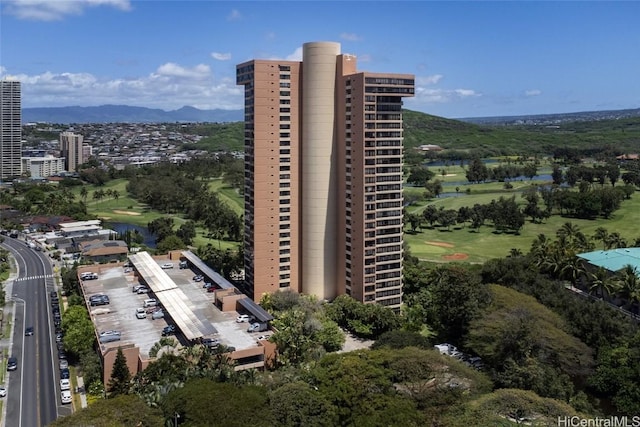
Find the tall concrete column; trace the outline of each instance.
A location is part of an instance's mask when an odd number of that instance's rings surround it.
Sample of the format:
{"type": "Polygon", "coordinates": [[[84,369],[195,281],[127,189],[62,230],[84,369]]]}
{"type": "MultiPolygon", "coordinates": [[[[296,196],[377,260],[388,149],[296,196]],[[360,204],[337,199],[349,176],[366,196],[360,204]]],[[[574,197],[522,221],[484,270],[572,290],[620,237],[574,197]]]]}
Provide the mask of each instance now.
{"type": "Polygon", "coordinates": [[[332,42],[312,42],[303,45],[303,72],[301,171],[301,216],[302,222],[301,252],[302,268],[301,275],[302,293],[315,295],[322,299],[333,299],[336,295],[336,253],[338,194],[337,172],[335,130],[336,123],[335,112],[335,92],[337,57],[340,53],[340,44],[332,42]]]}

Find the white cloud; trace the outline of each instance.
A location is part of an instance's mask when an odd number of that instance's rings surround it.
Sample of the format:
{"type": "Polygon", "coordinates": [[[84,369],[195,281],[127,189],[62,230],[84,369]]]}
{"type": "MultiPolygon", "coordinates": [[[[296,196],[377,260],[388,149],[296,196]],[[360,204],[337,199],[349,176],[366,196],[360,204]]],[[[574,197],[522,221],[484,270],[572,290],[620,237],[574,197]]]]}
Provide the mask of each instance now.
{"type": "Polygon", "coordinates": [[[439,74],[435,74],[435,75],[419,77],[416,78],[416,84],[421,85],[428,85],[437,84],[443,77],[443,75],[439,74]]]}
{"type": "Polygon", "coordinates": [[[428,88],[417,86],[415,89],[415,97],[406,99],[408,103],[424,104],[437,103],[447,103],[472,97],[479,97],[483,95],[471,89],[444,89],[428,88]]]}
{"type": "Polygon", "coordinates": [[[66,106],[76,105],[83,106],[92,106],[108,104],[122,104],[169,110],[176,109],[186,105],[204,109],[243,109],[243,87],[237,86],[234,78],[215,78],[209,67],[201,64],[193,67],[187,67],[174,63],[165,63],[146,76],[111,79],[86,73],[55,73],[47,72],[36,75],[9,75],[5,69],[0,69],[0,78],[22,81],[22,99],[23,107],[66,106]]]}
{"type": "Polygon", "coordinates": [[[525,92],[525,96],[529,97],[538,96],[542,94],[543,93],[539,90],[537,89],[534,89],[530,90],[526,90],[525,92]]]}
{"type": "Polygon", "coordinates": [[[224,53],[212,52],[211,55],[211,57],[217,60],[222,61],[226,61],[231,59],[231,53],[224,53]]]}
{"type": "Polygon", "coordinates": [[[479,94],[473,90],[469,89],[455,89],[454,92],[457,96],[462,98],[469,97],[479,96],[479,94]]]}
{"type": "Polygon", "coordinates": [[[285,59],[289,61],[302,61],[303,53],[303,49],[302,47],[298,47],[294,52],[289,55],[287,55],[285,59]]]}
{"type": "Polygon", "coordinates": [[[191,69],[183,67],[177,64],[171,62],[162,65],[157,69],[156,74],[157,76],[180,77],[180,78],[201,79],[207,78],[211,73],[210,67],[206,65],[202,64],[197,65],[191,69]]]}
{"type": "Polygon", "coordinates": [[[227,21],[237,21],[242,19],[242,15],[241,14],[237,9],[233,9],[227,17],[227,21]]]}
{"type": "Polygon", "coordinates": [[[359,63],[367,63],[372,61],[372,56],[369,54],[364,54],[360,55],[356,55],[357,59],[359,63]]]}
{"type": "Polygon", "coordinates": [[[6,13],[14,16],[19,19],[39,21],[52,21],[61,20],[70,15],[81,15],[86,7],[91,7],[106,6],[115,8],[124,11],[132,10],[130,0],[75,0],[71,1],[63,0],[4,0],[4,9],[6,13]]]}
{"type": "Polygon", "coordinates": [[[341,33],[340,36],[340,38],[347,41],[351,41],[353,42],[362,40],[362,38],[356,34],[352,33],[341,33]]]}

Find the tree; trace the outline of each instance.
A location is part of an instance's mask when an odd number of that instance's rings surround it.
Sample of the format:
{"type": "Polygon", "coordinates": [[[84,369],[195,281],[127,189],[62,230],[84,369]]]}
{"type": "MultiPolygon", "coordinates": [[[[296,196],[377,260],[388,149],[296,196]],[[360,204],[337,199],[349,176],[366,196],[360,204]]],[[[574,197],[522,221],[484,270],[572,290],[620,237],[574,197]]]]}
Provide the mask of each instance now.
{"type": "Polygon", "coordinates": [[[436,175],[426,167],[422,166],[416,166],[411,168],[409,176],[407,178],[407,183],[417,187],[423,187],[436,175]]]}
{"type": "Polygon", "coordinates": [[[68,307],[65,311],[62,317],[61,327],[65,334],[64,341],[64,345],[66,350],[76,355],[83,354],[92,350],[95,337],[94,326],[84,306],[73,305],[68,307]]]}
{"type": "Polygon", "coordinates": [[[83,200],[83,201],[86,205],[86,200],[88,195],[88,191],[86,187],[84,186],[83,186],[80,191],[80,195],[83,200]]]}
{"type": "Polygon", "coordinates": [[[640,279],[637,270],[633,265],[628,264],[623,267],[623,269],[616,274],[619,291],[619,296],[626,301],[626,305],[630,307],[640,302],[640,279]]]}
{"type": "Polygon", "coordinates": [[[258,386],[237,386],[227,383],[217,383],[209,379],[193,379],[186,382],[182,388],[178,388],[169,393],[161,402],[161,407],[167,418],[173,421],[175,414],[178,414],[180,423],[190,426],[205,426],[209,425],[230,426],[265,426],[276,425],[268,405],[268,398],[265,388],[258,386]],[[215,408],[214,414],[211,409],[215,408]]]}
{"type": "Polygon", "coordinates": [[[269,406],[278,426],[312,426],[317,427],[324,426],[331,427],[339,424],[336,409],[327,399],[308,384],[304,382],[292,382],[283,385],[269,393],[269,406]]]}
{"type": "Polygon", "coordinates": [[[68,427],[85,426],[106,427],[121,426],[152,427],[164,425],[164,418],[160,409],[151,407],[145,404],[143,400],[137,396],[129,395],[121,395],[111,399],[94,401],[87,408],[59,418],[51,423],[50,426],[55,427],[68,427]]]}
{"type": "Polygon", "coordinates": [[[424,307],[427,317],[427,322],[437,334],[439,339],[446,341],[457,341],[466,333],[469,323],[478,316],[482,308],[489,304],[490,298],[487,288],[480,283],[479,277],[471,273],[466,269],[457,265],[437,266],[429,275],[429,284],[426,290],[420,291],[425,293],[424,307]]]}
{"type": "Polygon", "coordinates": [[[489,172],[486,166],[479,157],[475,157],[470,162],[466,173],[466,177],[468,181],[478,183],[486,180],[489,176],[489,172]]]}
{"type": "Polygon", "coordinates": [[[421,225],[421,220],[423,219],[417,214],[411,213],[405,216],[407,222],[410,224],[412,232],[416,233],[415,232],[420,229],[421,225]]]}
{"type": "Polygon", "coordinates": [[[554,164],[552,168],[552,176],[553,184],[558,186],[562,184],[563,180],[563,174],[562,170],[559,165],[555,164],[554,164]]]}
{"type": "Polygon", "coordinates": [[[609,249],[608,244],[609,234],[606,228],[602,227],[598,227],[594,232],[593,239],[601,241],[603,244],[603,250],[605,250],[609,249]]]}
{"type": "Polygon", "coordinates": [[[127,365],[127,362],[121,347],[119,347],[117,352],[112,371],[108,386],[109,394],[110,398],[120,395],[124,395],[129,394],[131,377],[131,374],[127,365]]]}

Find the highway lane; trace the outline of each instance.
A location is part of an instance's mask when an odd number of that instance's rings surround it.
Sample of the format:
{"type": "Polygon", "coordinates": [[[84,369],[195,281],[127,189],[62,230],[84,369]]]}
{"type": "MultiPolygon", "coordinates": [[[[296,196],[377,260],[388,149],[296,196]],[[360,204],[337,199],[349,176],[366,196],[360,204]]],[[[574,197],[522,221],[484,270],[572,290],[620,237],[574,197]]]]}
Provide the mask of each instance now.
{"type": "Polygon", "coordinates": [[[6,425],[20,427],[38,427],[47,425],[58,417],[59,411],[70,412],[62,408],[59,400],[57,360],[52,347],[53,323],[51,309],[48,299],[48,292],[54,289],[53,273],[51,264],[45,255],[30,248],[22,241],[6,237],[3,246],[13,254],[18,266],[18,276],[14,281],[12,287],[12,295],[6,297],[15,299],[16,304],[12,354],[18,358],[18,369],[11,373],[9,381],[6,420],[6,425]],[[33,336],[25,336],[24,331],[27,326],[33,326],[35,331],[33,336]]]}

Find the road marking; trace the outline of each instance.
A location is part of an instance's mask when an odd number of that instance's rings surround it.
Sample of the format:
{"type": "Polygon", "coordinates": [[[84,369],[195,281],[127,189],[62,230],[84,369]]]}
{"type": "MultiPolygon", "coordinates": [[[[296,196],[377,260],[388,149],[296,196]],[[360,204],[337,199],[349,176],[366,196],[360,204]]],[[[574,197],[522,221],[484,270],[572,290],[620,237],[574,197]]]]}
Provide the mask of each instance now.
{"type": "Polygon", "coordinates": [[[32,276],[22,277],[14,279],[14,282],[18,282],[30,280],[47,279],[53,278],[54,276],[50,274],[46,274],[48,275],[42,275],[32,276]]]}

